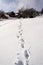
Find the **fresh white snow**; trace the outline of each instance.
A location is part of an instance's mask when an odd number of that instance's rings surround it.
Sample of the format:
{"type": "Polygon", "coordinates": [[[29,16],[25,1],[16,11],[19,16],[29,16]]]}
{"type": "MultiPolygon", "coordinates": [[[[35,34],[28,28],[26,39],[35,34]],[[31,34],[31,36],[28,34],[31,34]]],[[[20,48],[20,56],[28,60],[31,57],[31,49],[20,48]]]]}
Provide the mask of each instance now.
{"type": "MultiPolygon", "coordinates": [[[[18,43],[19,40],[17,38],[18,32],[18,28],[19,22],[22,22],[23,36],[24,36],[25,44],[25,48],[23,49],[29,49],[29,47],[31,47],[30,50],[30,56],[29,61],[29,65],[43,65],[43,17],[38,17],[34,18],[30,19],[31,18],[23,19],[18,19],[6,20],[0,21],[0,65],[16,65],[14,63],[18,61],[17,57],[17,53],[18,53],[22,54],[20,56],[20,60],[21,60],[25,63],[25,60],[23,52],[24,51],[18,43]]],[[[25,64],[25,65],[26,65],[27,64],[25,64]]]]}

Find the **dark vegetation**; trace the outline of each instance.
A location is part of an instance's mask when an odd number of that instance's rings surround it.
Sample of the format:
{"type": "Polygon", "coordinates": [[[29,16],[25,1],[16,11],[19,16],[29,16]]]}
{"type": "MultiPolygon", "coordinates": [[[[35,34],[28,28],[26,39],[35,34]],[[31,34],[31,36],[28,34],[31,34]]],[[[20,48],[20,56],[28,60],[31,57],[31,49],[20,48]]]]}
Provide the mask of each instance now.
{"type": "Polygon", "coordinates": [[[30,8],[32,9],[24,9],[26,10],[20,9],[18,12],[18,13],[13,12],[13,11],[5,13],[5,12],[0,10],[0,19],[7,19],[11,17],[16,18],[33,18],[37,16],[39,16],[43,14],[43,8],[40,12],[35,10],[36,9],[30,8]]]}
{"type": "Polygon", "coordinates": [[[11,17],[15,17],[15,13],[13,11],[11,12],[10,12],[5,13],[11,17]]]}
{"type": "Polygon", "coordinates": [[[43,14],[43,10],[42,8],[41,14],[43,14]]]}
{"type": "Polygon", "coordinates": [[[3,19],[8,19],[8,18],[4,11],[0,11],[0,18],[3,19]]]}
{"type": "Polygon", "coordinates": [[[18,14],[18,18],[22,18],[20,17],[25,18],[29,18],[27,17],[32,18],[33,18],[37,16],[39,16],[39,12],[32,8],[31,9],[21,10],[19,10],[18,14]]]}

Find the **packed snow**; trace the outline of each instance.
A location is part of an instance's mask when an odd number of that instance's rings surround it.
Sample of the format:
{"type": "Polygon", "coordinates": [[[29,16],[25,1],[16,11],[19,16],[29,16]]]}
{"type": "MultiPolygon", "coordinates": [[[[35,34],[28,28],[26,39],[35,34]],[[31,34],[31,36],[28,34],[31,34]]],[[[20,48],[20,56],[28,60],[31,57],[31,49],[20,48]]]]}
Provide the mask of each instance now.
{"type": "Polygon", "coordinates": [[[23,18],[19,19],[5,20],[0,21],[0,65],[16,65],[14,64],[19,65],[26,65],[30,64],[28,65],[43,65],[43,16],[41,17],[32,18],[22,19],[23,18]],[[22,30],[24,31],[22,31],[24,42],[25,40],[24,46],[23,47],[25,48],[21,48],[21,44],[19,44],[19,39],[17,38],[19,38],[18,34],[19,36],[18,30],[19,32],[19,28],[18,28],[21,21],[22,25],[22,30]],[[29,63],[27,64],[26,63],[26,58],[28,61],[27,62],[29,63]],[[28,55],[28,50],[30,54],[31,55],[28,55]],[[24,53],[25,51],[25,55],[24,53]],[[29,60],[28,58],[29,57],[29,60]]]}

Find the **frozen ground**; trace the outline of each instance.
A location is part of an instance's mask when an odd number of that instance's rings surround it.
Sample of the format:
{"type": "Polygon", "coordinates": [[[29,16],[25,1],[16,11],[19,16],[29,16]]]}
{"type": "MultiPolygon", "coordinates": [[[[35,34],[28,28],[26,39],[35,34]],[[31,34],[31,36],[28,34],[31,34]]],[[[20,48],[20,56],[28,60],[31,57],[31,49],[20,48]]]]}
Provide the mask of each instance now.
{"type": "MultiPolygon", "coordinates": [[[[26,49],[26,50],[30,48],[30,58],[29,58],[29,65],[43,65],[43,17],[37,17],[37,18],[29,19],[28,17],[27,19],[18,19],[17,20],[16,19],[14,20],[14,19],[13,20],[3,20],[3,21],[0,21],[0,65],[16,65],[13,63],[18,62],[18,60],[22,60],[22,62],[24,63],[24,65],[26,65],[25,61],[26,61],[24,55],[23,51],[26,49]],[[18,35],[18,27],[20,22],[22,22],[23,36],[24,37],[25,43],[24,45],[25,45],[25,48],[24,49],[21,48],[21,45],[17,43],[20,41],[17,39],[17,35],[18,35]],[[18,59],[17,53],[20,53],[19,59],[18,59]],[[31,48],[30,47],[31,47],[31,48]]],[[[19,55],[19,54],[18,55],[19,55]]]]}

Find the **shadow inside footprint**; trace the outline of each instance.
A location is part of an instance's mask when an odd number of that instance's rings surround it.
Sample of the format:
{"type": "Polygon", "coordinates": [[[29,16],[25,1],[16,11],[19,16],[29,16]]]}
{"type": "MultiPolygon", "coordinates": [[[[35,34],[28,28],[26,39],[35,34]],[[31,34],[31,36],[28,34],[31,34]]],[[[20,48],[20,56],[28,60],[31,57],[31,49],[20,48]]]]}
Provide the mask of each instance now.
{"type": "Polygon", "coordinates": [[[19,60],[17,64],[15,65],[23,65],[23,62],[19,60]]]}

